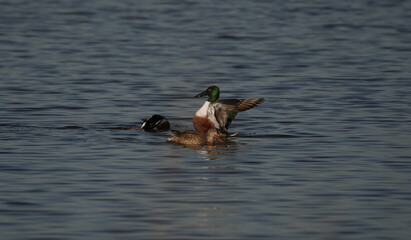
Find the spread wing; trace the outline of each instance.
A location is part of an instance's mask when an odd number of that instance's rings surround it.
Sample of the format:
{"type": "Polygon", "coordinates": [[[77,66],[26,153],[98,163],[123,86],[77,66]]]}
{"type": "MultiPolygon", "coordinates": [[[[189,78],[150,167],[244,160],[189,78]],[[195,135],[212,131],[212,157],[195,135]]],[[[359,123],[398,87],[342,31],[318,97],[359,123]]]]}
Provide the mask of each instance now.
{"type": "Polygon", "coordinates": [[[255,98],[251,99],[228,99],[220,100],[213,102],[211,106],[211,110],[209,113],[213,123],[221,132],[226,133],[228,132],[228,128],[234,119],[238,112],[249,110],[260,103],[264,101],[264,98],[255,98]]]}

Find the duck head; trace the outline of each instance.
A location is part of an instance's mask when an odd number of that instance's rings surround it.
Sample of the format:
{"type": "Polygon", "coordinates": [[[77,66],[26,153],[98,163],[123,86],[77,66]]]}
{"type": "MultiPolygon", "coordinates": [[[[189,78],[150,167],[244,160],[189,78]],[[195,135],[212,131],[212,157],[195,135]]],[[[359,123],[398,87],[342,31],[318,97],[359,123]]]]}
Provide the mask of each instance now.
{"type": "Polygon", "coordinates": [[[219,99],[220,90],[219,89],[217,86],[211,86],[206,89],[206,90],[199,94],[195,96],[197,98],[202,97],[207,95],[208,96],[208,100],[206,101],[213,102],[219,99]]]}
{"type": "Polygon", "coordinates": [[[170,129],[170,124],[166,118],[160,115],[153,115],[145,119],[143,119],[143,122],[141,126],[140,125],[140,130],[151,131],[155,129],[153,128],[157,128],[159,130],[163,130],[165,131],[170,129]]]}
{"type": "Polygon", "coordinates": [[[219,142],[224,143],[225,141],[220,135],[217,131],[216,129],[211,129],[207,132],[206,136],[207,142],[207,144],[214,144],[215,140],[217,140],[219,142]]]}

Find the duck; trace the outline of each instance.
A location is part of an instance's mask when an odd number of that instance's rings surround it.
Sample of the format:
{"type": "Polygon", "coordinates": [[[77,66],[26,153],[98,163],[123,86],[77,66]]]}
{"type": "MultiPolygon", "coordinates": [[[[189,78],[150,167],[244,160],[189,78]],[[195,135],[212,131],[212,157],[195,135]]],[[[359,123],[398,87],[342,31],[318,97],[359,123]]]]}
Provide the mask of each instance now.
{"type": "Polygon", "coordinates": [[[208,98],[202,106],[194,115],[193,119],[193,123],[194,127],[197,132],[205,134],[211,129],[215,129],[219,134],[227,136],[230,135],[228,129],[234,119],[239,112],[245,111],[250,109],[256,106],[261,103],[266,99],[262,98],[238,99],[219,99],[220,93],[220,89],[216,86],[211,86],[201,93],[194,97],[199,98],[204,96],[208,96],[208,98]]]}
{"type": "Polygon", "coordinates": [[[219,135],[216,130],[217,129],[211,129],[205,133],[189,130],[191,131],[186,131],[172,130],[173,135],[168,140],[169,142],[177,144],[186,145],[214,145],[216,141],[216,140],[220,142],[225,142],[219,135]]]}
{"type": "Polygon", "coordinates": [[[148,118],[144,119],[142,119],[143,121],[142,125],[140,126],[140,130],[150,131],[157,130],[162,131],[166,131],[170,130],[170,124],[168,120],[163,116],[155,114],[156,115],[149,116],[148,118]]]}
{"type": "MultiPolygon", "coordinates": [[[[213,145],[216,141],[222,142],[226,141],[220,136],[215,129],[211,129],[206,133],[202,133],[195,131],[190,130],[190,131],[171,130],[173,135],[167,141],[177,144],[186,145],[213,145]]],[[[163,116],[159,115],[153,115],[145,119],[143,119],[143,123],[140,128],[140,130],[151,131],[158,130],[162,131],[166,131],[170,130],[170,124],[167,119],[163,116]]]]}

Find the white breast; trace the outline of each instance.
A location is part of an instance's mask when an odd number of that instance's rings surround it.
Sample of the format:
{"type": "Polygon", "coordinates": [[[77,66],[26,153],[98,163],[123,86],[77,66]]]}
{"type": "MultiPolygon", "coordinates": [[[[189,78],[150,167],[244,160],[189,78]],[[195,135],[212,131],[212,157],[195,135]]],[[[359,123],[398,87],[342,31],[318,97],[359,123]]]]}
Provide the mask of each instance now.
{"type": "Polygon", "coordinates": [[[209,107],[210,103],[209,101],[205,101],[205,102],[201,108],[195,113],[196,116],[201,117],[206,117],[207,115],[207,111],[209,107]]]}

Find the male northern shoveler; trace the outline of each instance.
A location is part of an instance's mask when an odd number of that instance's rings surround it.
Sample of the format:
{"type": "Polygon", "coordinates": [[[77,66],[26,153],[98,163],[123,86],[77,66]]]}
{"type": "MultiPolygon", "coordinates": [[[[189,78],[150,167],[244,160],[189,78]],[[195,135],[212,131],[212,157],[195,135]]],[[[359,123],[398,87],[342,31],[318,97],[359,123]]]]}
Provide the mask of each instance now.
{"type": "Polygon", "coordinates": [[[208,95],[208,100],[204,104],[195,114],[193,118],[193,123],[194,127],[197,131],[201,133],[205,133],[211,129],[215,128],[219,133],[224,134],[228,134],[228,128],[238,112],[245,111],[252,108],[258,104],[264,101],[264,98],[240,99],[229,99],[219,100],[220,89],[216,86],[211,86],[203,92],[195,96],[196,98],[208,95]]]}
{"type": "Polygon", "coordinates": [[[166,131],[170,129],[170,124],[166,118],[160,115],[153,115],[145,119],[143,119],[143,122],[140,128],[140,130],[152,131],[153,130],[156,128],[157,130],[161,130],[166,131]]]}
{"type": "Polygon", "coordinates": [[[214,144],[216,140],[220,142],[225,142],[220,137],[217,132],[216,129],[211,129],[205,133],[203,133],[195,131],[182,131],[172,130],[173,135],[172,137],[168,139],[168,141],[173,143],[185,145],[210,145],[214,144]]]}

